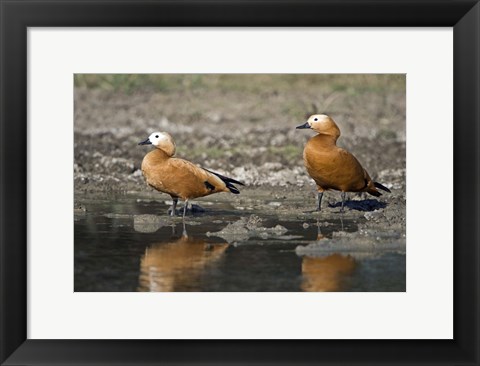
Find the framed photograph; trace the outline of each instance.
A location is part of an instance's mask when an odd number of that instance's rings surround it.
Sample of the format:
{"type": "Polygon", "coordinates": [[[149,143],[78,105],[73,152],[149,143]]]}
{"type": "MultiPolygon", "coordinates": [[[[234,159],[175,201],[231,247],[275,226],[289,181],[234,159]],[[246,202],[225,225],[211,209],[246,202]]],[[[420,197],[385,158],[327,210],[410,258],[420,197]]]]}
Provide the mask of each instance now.
{"type": "Polygon", "coordinates": [[[479,52],[480,6],[476,1],[292,2],[49,1],[1,1],[2,22],[1,115],[1,364],[279,364],[478,364],[479,243],[478,239],[479,129],[479,52]]]}

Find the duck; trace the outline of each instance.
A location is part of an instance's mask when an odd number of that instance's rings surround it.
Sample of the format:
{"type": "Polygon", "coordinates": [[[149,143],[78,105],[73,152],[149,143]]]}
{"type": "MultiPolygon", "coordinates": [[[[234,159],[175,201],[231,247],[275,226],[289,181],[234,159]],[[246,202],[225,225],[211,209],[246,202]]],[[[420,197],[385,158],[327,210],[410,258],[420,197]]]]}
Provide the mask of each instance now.
{"type": "Polygon", "coordinates": [[[344,208],[346,192],[366,192],[373,196],[378,197],[382,195],[378,189],[391,193],[389,189],[378,182],[374,182],[368,173],[353,154],[337,146],[337,141],[341,134],[338,126],[334,120],[329,116],[325,114],[315,114],[310,116],[305,123],[296,127],[296,129],[311,129],[318,134],[310,139],[304,147],[303,158],[305,167],[309,175],[316,183],[318,194],[318,202],[317,211],[321,211],[321,203],[324,192],[328,190],[336,190],[341,192],[342,203],[340,212],[344,212],[344,208]]]}
{"type": "Polygon", "coordinates": [[[142,161],[141,168],[142,172],[147,184],[156,190],[170,195],[173,202],[169,211],[171,216],[175,216],[178,199],[185,200],[183,218],[185,215],[189,200],[221,192],[229,192],[235,194],[241,193],[234,184],[245,185],[241,182],[206,169],[200,167],[189,161],[179,158],[174,157],[176,150],[176,145],[172,136],[166,132],[154,132],[145,140],[138,143],[138,145],[152,145],[156,148],[146,154],[142,161]]]}

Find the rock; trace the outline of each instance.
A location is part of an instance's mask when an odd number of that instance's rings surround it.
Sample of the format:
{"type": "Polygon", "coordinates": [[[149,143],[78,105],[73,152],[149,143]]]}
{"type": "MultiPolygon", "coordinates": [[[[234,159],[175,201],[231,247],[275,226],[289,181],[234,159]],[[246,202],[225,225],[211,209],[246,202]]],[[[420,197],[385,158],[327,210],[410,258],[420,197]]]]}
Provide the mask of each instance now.
{"type": "Polygon", "coordinates": [[[261,239],[277,238],[285,234],[288,230],[280,224],[270,228],[262,226],[263,219],[255,215],[251,215],[247,218],[243,217],[239,220],[229,224],[223,229],[217,232],[207,232],[207,236],[218,236],[230,243],[237,243],[246,241],[251,238],[258,237],[263,238],[261,239]]]}
{"type": "Polygon", "coordinates": [[[161,216],[146,214],[144,215],[134,215],[134,230],[138,232],[145,233],[151,233],[155,232],[163,226],[167,224],[165,220],[161,216]]]}
{"type": "Polygon", "coordinates": [[[317,242],[303,246],[297,246],[295,250],[298,255],[320,256],[335,253],[346,253],[351,254],[356,253],[390,251],[399,251],[404,252],[406,248],[406,243],[405,238],[395,238],[360,236],[356,232],[357,236],[340,238],[322,239],[317,242]]]}

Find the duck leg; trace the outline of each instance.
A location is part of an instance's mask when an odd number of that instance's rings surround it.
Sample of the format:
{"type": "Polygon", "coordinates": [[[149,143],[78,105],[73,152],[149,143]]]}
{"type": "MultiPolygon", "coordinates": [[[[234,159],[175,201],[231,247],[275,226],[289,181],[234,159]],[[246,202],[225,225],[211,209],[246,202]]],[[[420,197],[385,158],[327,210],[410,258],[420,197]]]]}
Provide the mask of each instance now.
{"type": "Polygon", "coordinates": [[[183,220],[185,217],[188,205],[188,199],[186,199],[185,202],[183,213],[183,220]]]}
{"type": "Polygon", "coordinates": [[[321,211],[321,203],[323,195],[323,192],[318,192],[317,196],[318,200],[318,202],[317,211],[321,211]]]}
{"type": "Polygon", "coordinates": [[[178,197],[172,197],[173,202],[171,208],[168,210],[170,214],[171,217],[175,216],[176,212],[176,208],[178,201],[178,197]]]}
{"type": "Polygon", "coordinates": [[[342,199],[341,210],[339,211],[343,213],[344,211],[344,207],[346,196],[346,192],[344,192],[342,191],[341,195],[342,199]]]}

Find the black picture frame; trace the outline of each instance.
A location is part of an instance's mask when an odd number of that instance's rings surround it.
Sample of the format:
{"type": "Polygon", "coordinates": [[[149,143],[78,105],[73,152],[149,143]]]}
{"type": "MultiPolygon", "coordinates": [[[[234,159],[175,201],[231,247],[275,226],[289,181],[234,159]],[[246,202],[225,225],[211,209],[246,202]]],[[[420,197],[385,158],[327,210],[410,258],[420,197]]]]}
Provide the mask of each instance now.
{"type": "Polygon", "coordinates": [[[108,0],[98,1],[0,0],[1,45],[0,148],[0,228],[1,324],[0,361],[2,365],[27,365],[74,364],[79,365],[128,364],[145,365],[193,364],[252,365],[282,364],[303,365],[309,364],[454,365],[479,365],[479,229],[479,187],[480,15],[480,4],[471,0],[392,0],[338,0],[334,1],[290,0],[252,0],[238,1],[194,0],[162,1],[108,0]],[[27,157],[26,150],[27,128],[27,27],[60,27],[224,26],[292,27],[331,26],[453,27],[454,35],[454,340],[449,340],[27,340],[27,157]]]}

